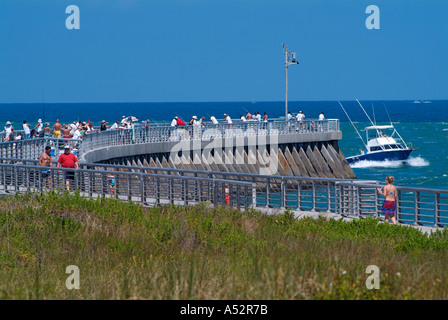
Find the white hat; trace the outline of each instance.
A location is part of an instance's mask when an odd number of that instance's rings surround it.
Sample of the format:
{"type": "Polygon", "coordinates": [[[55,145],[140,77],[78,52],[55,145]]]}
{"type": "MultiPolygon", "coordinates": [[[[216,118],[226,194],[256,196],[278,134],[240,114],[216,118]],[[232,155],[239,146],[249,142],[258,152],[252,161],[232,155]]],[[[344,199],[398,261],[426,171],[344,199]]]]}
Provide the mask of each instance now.
{"type": "Polygon", "coordinates": [[[197,116],[194,116],[191,118],[196,119],[197,119],[197,116]]]}
{"type": "Polygon", "coordinates": [[[12,122],[8,121],[7,120],[6,125],[10,125],[11,123],[12,122]]]}
{"type": "Polygon", "coordinates": [[[64,148],[65,149],[70,149],[70,146],[69,145],[65,145],[64,148]]]}
{"type": "Polygon", "coordinates": [[[42,123],[42,120],[40,119],[38,119],[38,123],[42,123]]]}

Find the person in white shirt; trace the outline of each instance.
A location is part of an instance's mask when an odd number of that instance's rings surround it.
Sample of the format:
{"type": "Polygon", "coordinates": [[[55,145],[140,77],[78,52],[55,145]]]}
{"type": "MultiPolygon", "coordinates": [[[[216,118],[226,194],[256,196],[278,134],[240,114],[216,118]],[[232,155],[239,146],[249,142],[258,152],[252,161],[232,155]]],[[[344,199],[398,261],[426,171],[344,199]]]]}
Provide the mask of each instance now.
{"type": "Polygon", "coordinates": [[[74,134],[77,127],[76,121],[75,121],[69,125],[70,130],[69,134],[73,137],[74,134]]]}
{"type": "Polygon", "coordinates": [[[321,131],[323,131],[323,120],[325,119],[323,111],[319,116],[318,130],[321,131]]]}
{"type": "Polygon", "coordinates": [[[118,129],[120,122],[118,119],[108,130],[114,130],[118,129]]]}
{"type": "Polygon", "coordinates": [[[172,121],[171,124],[172,127],[176,127],[177,125],[177,118],[179,117],[175,116],[172,121]]]}
{"type": "Polygon", "coordinates": [[[26,123],[26,120],[24,120],[22,126],[24,131],[25,139],[30,139],[30,131],[29,124],[26,123]]]}
{"type": "Polygon", "coordinates": [[[224,121],[225,119],[228,124],[232,124],[232,121],[230,117],[226,114],[224,114],[224,121]]]}
{"type": "Polygon", "coordinates": [[[217,123],[218,125],[218,122],[216,118],[212,115],[211,115],[210,119],[212,123],[216,125],[217,123]]]}
{"type": "Polygon", "coordinates": [[[43,134],[43,124],[41,119],[38,119],[38,122],[34,128],[37,133],[37,137],[41,137],[43,134]]]}
{"type": "Polygon", "coordinates": [[[300,129],[303,129],[304,125],[302,122],[303,122],[304,119],[305,121],[305,116],[302,111],[299,111],[299,112],[296,116],[297,121],[300,123],[300,129]]]}
{"type": "Polygon", "coordinates": [[[10,121],[7,121],[3,131],[1,133],[5,132],[5,135],[4,142],[6,142],[10,140],[11,133],[14,132],[14,128],[12,126],[10,121]]]}
{"type": "Polygon", "coordinates": [[[241,115],[240,119],[244,122],[246,121],[246,117],[242,115],[241,115]]]}
{"type": "Polygon", "coordinates": [[[287,121],[293,120],[292,119],[293,117],[289,111],[287,117],[287,121]]]}
{"type": "Polygon", "coordinates": [[[257,116],[256,116],[258,121],[261,122],[262,120],[261,114],[258,112],[257,111],[257,116]]]}
{"type": "Polygon", "coordinates": [[[73,135],[73,139],[82,139],[82,135],[81,134],[79,126],[78,129],[77,127],[73,135]]]}

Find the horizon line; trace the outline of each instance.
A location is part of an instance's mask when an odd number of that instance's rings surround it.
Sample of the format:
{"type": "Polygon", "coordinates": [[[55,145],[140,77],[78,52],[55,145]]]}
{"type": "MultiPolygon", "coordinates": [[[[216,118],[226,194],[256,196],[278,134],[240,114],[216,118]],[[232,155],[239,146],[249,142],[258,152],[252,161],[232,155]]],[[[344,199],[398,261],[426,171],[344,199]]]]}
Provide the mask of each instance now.
{"type": "MultiPolygon", "coordinates": [[[[110,101],[92,102],[84,101],[86,102],[43,102],[45,101],[37,102],[0,102],[0,104],[123,104],[128,103],[143,104],[147,103],[151,104],[168,103],[246,103],[279,102],[284,103],[284,100],[261,100],[257,101],[245,100],[246,101],[241,100],[237,101],[228,100],[230,101],[136,101],[114,102],[110,101]]],[[[357,100],[364,101],[447,101],[448,98],[442,99],[359,99],[357,100]]],[[[307,102],[321,102],[352,101],[356,101],[357,97],[353,99],[339,99],[331,100],[333,99],[317,100],[288,100],[288,103],[307,102]]]]}

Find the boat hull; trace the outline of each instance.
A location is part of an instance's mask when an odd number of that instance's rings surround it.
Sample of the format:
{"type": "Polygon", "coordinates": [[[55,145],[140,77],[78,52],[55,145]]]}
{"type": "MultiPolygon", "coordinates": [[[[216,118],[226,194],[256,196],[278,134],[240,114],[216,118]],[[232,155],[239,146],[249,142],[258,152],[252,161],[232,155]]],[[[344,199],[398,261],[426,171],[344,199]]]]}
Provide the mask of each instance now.
{"type": "Polygon", "coordinates": [[[403,149],[401,150],[395,150],[385,151],[373,152],[361,155],[354,156],[346,158],[349,164],[353,164],[362,161],[406,161],[411,153],[412,149],[403,149]]]}

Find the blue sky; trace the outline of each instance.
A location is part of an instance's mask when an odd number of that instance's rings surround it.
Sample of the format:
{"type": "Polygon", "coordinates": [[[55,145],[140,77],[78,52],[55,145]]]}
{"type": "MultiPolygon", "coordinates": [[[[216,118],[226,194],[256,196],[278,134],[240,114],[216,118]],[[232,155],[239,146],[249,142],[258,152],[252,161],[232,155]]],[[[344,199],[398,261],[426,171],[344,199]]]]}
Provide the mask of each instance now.
{"type": "Polygon", "coordinates": [[[0,0],[0,102],[42,102],[42,91],[46,102],[160,102],[231,101],[283,101],[285,97],[285,74],[282,44],[286,43],[291,51],[296,52],[300,64],[288,68],[289,82],[288,101],[317,100],[360,100],[448,99],[448,1],[444,0],[325,0],[50,0],[0,0]],[[367,5],[377,5],[380,10],[380,30],[368,30],[364,24],[368,16],[365,12],[367,5]],[[77,5],[80,10],[80,30],[67,30],[65,8],[70,5],[77,5]]]}

